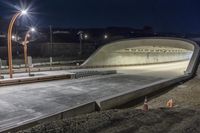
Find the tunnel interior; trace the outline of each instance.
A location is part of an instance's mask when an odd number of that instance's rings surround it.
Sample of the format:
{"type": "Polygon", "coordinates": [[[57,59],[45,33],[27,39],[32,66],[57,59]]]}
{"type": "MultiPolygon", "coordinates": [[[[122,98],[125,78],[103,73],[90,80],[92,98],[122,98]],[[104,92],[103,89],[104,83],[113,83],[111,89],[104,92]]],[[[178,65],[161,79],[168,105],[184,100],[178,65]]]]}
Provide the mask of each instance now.
{"type": "Polygon", "coordinates": [[[142,38],[138,39],[132,39],[113,42],[106,45],[105,45],[99,49],[81,65],[83,66],[102,67],[123,66],[129,66],[144,65],[155,64],[170,63],[175,62],[186,61],[185,66],[185,70],[183,71],[187,71],[195,50],[195,45],[191,42],[186,40],[171,38],[142,38]]]}
{"type": "Polygon", "coordinates": [[[130,65],[148,64],[155,63],[160,63],[178,61],[186,60],[190,60],[193,54],[194,48],[194,47],[191,43],[184,41],[180,40],[160,39],[139,39],[137,40],[128,40],[116,42],[108,44],[101,48],[90,57],[83,65],[90,66],[99,66],[130,65]]]}
{"type": "Polygon", "coordinates": [[[139,46],[135,47],[131,47],[123,49],[113,51],[108,53],[109,54],[104,54],[103,58],[98,63],[98,65],[121,65],[136,65],[143,64],[162,63],[166,62],[179,61],[188,60],[190,59],[192,55],[192,51],[186,49],[180,48],[176,48],[160,46],[139,46]]]}

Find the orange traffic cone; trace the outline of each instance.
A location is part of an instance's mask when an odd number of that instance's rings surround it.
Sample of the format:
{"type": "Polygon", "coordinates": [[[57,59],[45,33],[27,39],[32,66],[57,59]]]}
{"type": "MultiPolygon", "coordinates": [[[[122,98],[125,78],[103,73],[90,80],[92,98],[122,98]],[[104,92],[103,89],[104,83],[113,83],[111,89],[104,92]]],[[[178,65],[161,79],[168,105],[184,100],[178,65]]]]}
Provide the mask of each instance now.
{"type": "Polygon", "coordinates": [[[166,106],[169,108],[172,108],[174,106],[173,99],[171,99],[167,102],[166,106]]]}
{"type": "Polygon", "coordinates": [[[143,109],[146,113],[148,111],[148,107],[147,98],[145,97],[143,108],[143,109]]]}

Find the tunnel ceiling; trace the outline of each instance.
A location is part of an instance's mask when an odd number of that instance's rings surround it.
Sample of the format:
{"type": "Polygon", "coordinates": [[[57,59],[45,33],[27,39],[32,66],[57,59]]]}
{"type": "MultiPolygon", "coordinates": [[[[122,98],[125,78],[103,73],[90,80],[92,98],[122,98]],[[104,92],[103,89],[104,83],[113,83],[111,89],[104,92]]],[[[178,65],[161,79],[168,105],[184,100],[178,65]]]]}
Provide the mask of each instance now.
{"type": "Polygon", "coordinates": [[[152,38],[154,39],[138,39],[118,41],[116,42],[110,43],[104,46],[101,50],[110,51],[112,51],[118,49],[122,49],[134,47],[146,47],[150,48],[152,47],[159,48],[157,47],[172,48],[185,49],[193,51],[194,50],[194,46],[190,43],[186,41],[179,40],[165,39],[158,39],[152,38]]]}
{"type": "Polygon", "coordinates": [[[127,53],[132,52],[185,52],[189,51],[187,49],[179,48],[166,47],[154,46],[139,46],[137,47],[131,47],[127,48],[114,51],[113,52],[125,53],[129,52],[127,53]]]}

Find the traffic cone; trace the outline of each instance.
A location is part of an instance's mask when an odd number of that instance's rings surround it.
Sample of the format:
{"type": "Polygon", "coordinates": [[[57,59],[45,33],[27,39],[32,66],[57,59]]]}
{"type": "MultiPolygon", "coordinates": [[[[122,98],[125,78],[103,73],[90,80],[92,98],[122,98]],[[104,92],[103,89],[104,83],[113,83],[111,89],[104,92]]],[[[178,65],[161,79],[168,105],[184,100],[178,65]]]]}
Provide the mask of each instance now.
{"type": "Polygon", "coordinates": [[[172,108],[174,106],[173,99],[171,99],[167,102],[166,106],[169,108],[172,108]]]}
{"type": "Polygon", "coordinates": [[[145,97],[143,108],[143,111],[147,112],[148,111],[148,107],[147,98],[145,97]]]}

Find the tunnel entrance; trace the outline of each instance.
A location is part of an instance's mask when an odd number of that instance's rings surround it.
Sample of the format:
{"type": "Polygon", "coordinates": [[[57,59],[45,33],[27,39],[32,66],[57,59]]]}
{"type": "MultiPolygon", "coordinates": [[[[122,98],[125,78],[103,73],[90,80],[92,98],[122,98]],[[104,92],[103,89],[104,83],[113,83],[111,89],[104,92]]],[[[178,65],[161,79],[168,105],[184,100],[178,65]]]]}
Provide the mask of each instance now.
{"type": "Polygon", "coordinates": [[[103,47],[98,50],[89,58],[83,64],[83,66],[90,67],[117,67],[142,65],[157,64],[168,63],[185,61],[185,70],[182,71],[186,72],[185,71],[189,73],[193,70],[194,62],[194,60],[196,60],[197,55],[195,55],[195,48],[197,45],[196,43],[187,40],[174,38],[140,38],[138,39],[132,39],[113,42],[103,46],[103,47]]]}

